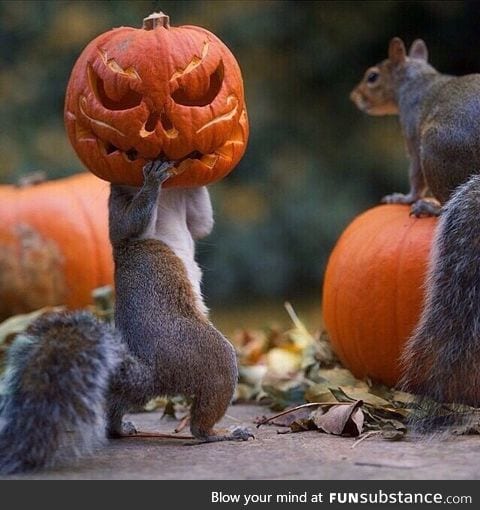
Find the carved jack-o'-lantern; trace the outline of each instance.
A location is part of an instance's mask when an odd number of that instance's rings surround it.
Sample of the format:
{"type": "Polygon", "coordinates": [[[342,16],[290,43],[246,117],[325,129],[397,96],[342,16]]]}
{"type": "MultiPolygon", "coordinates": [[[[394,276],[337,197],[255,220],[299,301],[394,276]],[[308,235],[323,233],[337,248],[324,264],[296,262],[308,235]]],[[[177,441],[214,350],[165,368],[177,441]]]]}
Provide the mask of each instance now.
{"type": "Polygon", "coordinates": [[[99,36],[87,46],[75,64],[68,85],[65,106],[65,121],[70,141],[83,163],[97,176],[114,183],[140,185],[143,181],[142,168],[148,160],[156,159],[173,160],[177,162],[178,175],[167,181],[167,185],[188,186],[202,185],[219,180],[234,168],[244,153],[248,136],[248,124],[241,73],[235,58],[226,46],[214,35],[205,29],[194,26],[170,27],[168,17],[162,13],[155,13],[145,19],[142,29],[126,27],[114,29],[99,36]]]}

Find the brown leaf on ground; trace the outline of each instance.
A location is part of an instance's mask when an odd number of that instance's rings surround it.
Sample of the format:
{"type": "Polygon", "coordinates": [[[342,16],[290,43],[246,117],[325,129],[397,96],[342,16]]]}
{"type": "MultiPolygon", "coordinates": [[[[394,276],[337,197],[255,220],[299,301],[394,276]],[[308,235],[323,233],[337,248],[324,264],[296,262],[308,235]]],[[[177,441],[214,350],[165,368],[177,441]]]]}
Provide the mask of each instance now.
{"type": "Polygon", "coordinates": [[[300,419],[296,420],[290,424],[291,433],[292,432],[300,432],[310,430],[315,430],[318,428],[317,427],[311,418],[308,418],[304,419],[300,419]]]}
{"type": "Polygon", "coordinates": [[[349,370],[339,367],[333,367],[335,368],[324,369],[322,368],[318,369],[315,375],[316,382],[320,384],[324,383],[328,383],[330,387],[358,387],[368,392],[368,387],[366,383],[355,378],[349,370]]]}
{"type": "Polygon", "coordinates": [[[360,400],[350,405],[341,405],[333,406],[324,413],[315,411],[312,415],[313,421],[318,428],[327,433],[335,435],[347,435],[356,437],[362,433],[364,420],[364,415],[361,409],[363,402],[360,400]]]}
{"type": "Polygon", "coordinates": [[[319,383],[311,386],[306,389],[305,394],[305,400],[308,402],[330,402],[333,404],[338,402],[338,401],[330,390],[330,386],[329,383],[319,383]]]}
{"type": "MultiPolygon", "coordinates": [[[[283,413],[271,420],[267,422],[270,425],[286,427],[290,427],[294,422],[301,420],[305,420],[310,418],[311,408],[293,408],[291,413],[288,409],[283,413]]],[[[261,424],[269,419],[265,416],[259,416],[254,423],[261,424]]]]}
{"type": "Polygon", "coordinates": [[[419,420],[430,420],[431,409],[437,409],[440,417],[464,413],[469,417],[449,430],[454,434],[480,433],[480,409],[463,409],[457,404],[451,405],[428,402],[423,398],[421,404],[416,396],[377,383],[369,379],[359,380],[348,370],[342,366],[332,353],[328,335],[311,334],[299,318],[290,303],[285,306],[294,326],[286,331],[278,328],[259,331],[237,332],[235,344],[239,353],[240,383],[236,395],[236,400],[261,402],[269,405],[272,410],[282,411],[296,404],[309,403],[318,409],[310,415],[305,409],[298,413],[292,410],[292,416],[265,418],[265,422],[284,427],[290,427],[291,431],[310,430],[313,425],[328,433],[340,435],[347,434],[358,436],[363,428],[370,436],[374,434],[391,441],[404,439],[412,416],[419,420]],[[362,409],[354,408],[358,401],[362,401],[362,409]]]}

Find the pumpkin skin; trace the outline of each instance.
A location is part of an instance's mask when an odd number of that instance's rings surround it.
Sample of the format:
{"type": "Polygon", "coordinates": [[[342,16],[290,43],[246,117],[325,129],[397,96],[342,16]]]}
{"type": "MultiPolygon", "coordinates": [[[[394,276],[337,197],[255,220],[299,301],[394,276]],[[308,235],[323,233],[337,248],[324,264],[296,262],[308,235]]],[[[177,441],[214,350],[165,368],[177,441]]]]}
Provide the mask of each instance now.
{"type": "Polygon", "coordinates": [[[91,293],[94,288],[113,283],[113,264],[108,234],[108,205],[109,185],[87,172],[67,178],[22,188],[9,185],[0,186],[1,223],[0,228],[0,318],[31,311],[49,305],[66,305],[70,308],[80,308],[92,302],[91,293]]]}
{"type": "Polygon", "coordinates": [[[128,27],[116,28],[101,35],[88,44],[74,65],[67,88],[64,117],[69,139],[77,154],[88,169],[101,178],[114,183],[138,186],[143,182],[142,168],[148,160],[157,159],[177,161],[178,175],[168,180],[164,185],[189,187],[208,184],[221,179],[234,168],[244,154],[249,132],[242,77],[239,66],[229,49],[213,34],[202,28],[194,26],[169,27],[168,16],[156,13],[144,20],[144,27],[139,29],[128,27]]]}
{"type": "Polygon", "coordinates": [[[398,383],[400,376],[399,358],[405,343],[411,335],[420,317],[424,296],[424,287],[433,236],[437,222],[437,218],[416,218],[409,215],[411,207],[404,205],[382,205],[371,209],[357,217],[344,231],[331,254],[326,269],[323,290],[323,319],[333,347],[341,361],[357,378],[367,378],[392,386],[398,383]]]}

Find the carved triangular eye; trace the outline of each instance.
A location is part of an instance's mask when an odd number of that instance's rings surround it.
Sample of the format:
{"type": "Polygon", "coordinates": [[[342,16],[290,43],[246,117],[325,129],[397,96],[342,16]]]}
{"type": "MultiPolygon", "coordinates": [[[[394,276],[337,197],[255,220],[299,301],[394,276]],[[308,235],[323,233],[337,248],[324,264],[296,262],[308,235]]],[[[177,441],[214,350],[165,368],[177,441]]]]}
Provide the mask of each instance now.
{"type": "Polygon", "coordinates": [[[89,64],[88,69],[88,77],[90,85],[97,99],[106,109],[118,111],[119,110],[127,110],[139,106],[142,101],[142,95],[135,91],[129,88],[127,92],[118,100],[109,97],[104,88],[104,82],[89,64]]]}
{"type": "Polygon", "coordinates": [[[214,72],[209,76],[209,86],[206,92],[197,97],[186,87],[180,87],[172,94],[172,98],[177,104],[185,106],[200,106],[200,107],[209,105],[215,98],[218,94],[222,85],[224,74],[224,69],[223,62],[221,61],[214,72]]]}

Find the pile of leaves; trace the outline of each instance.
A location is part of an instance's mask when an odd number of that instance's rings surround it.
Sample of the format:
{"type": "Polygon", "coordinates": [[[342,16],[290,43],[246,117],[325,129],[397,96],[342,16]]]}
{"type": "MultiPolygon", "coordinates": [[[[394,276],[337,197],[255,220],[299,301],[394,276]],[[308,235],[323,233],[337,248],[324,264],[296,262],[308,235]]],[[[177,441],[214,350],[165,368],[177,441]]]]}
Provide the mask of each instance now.
{"type": "MultiPolygon", "coordinates": [[[[235,398],[236,402],[255,402],[267,405],[279,414],[257,417],[257,425],[274,425],[281,428],[280,433],[314,430],[335,435],[365,438],[376,435],[388,440],[399,440],[404,438],[408,430],[409,419],[414,412],[417,419],[422,412],[417,398],[413,395],[371,382],[357,379],[341,365],[332,350],[325,332],[311,334],[297,316],[290,304],[286,303],[285,307],[293,323],[291,329],[243,330],[234,333],[231,339],[238,353],[240,379],[235,398]]],[[[28,314],[14,316],[0,324],[0,374],[5,369],[6,352],[17,334],[22,332],[31,322],[44,313],[64,309],[58,307],[42,309],[28,314]]],[[[161,408],[167,416],[176,417],[179,413],[183,416],[178,431],[188,425],[188,407],[190,402],[182,397],[153,399],[143,410],[149,411],[161,408]]],[[[111,288],[105,287],[94,291],[94,304],[89,308],[99,319],[113,322],[113,293],[111,288]]],[[[480,433],[480,422],[469,421],[468,425],[456,429],[455,434],[480,433]]],[[[445,416],[458,411],[458,406],[436,404],[445,416]]],[[[478,410],[464,406],[462,411],[471,416],[478,416],[478,410]]]]}
{"type": "MultiPolygon", "coordinates": [[[[232,338],[237,349],[240,365],[240,382],[237,392],[237,401],[255,401],[269,405],[272,410],[284,411],[271,417],[258,417],[257,426],[269,424],[281,427],[280,433],[314,430],[331,434],[366,438],[375,434],[387,440],[399,440],[404,438],[409,428],[410,419],[414,416],[417,424],[430,419],[428,411],[434,408],[436,417],[447,417],[460,412],[469,417],[477,417],[479,410],[469,407],[450,404],[439,404],[407,393],[365,380],[356,379],[351,372],[344,368],[334,354],[325,331],[311,334],[297,316],[290,304],[286,302],[285,306],[294,326],[286,331],[272,329],[261,331],[239,331],[232,338]]],[[[456,434],[480,433],[479,419],[470,419],[460,424],[460,420],[450,431],[456,434]]]]}
{"type": "Polygon", "coordinates": [[[288,410],[269,418],[259,417],[257,425],[269,424],[283,427],[288,432],[297,432],[313,429],[337,435],[359,436],[365,433],[375,432],[390,440],[401,439],[407,431],[406,422],[415,404],[414,396],[366,381],[357,380],[347,369],[343,368],[333,352],[325,332],[311,334],[297,316],[290,304],[286,302],[285,306],[294,326],[286,331],[274,329],[262,331],[240,331],[234,334],[232,340],[237,349],[240,366],[240,381],[237,391],[237,401],[254,401],[269,405],[272,410],[288,410]]]}

